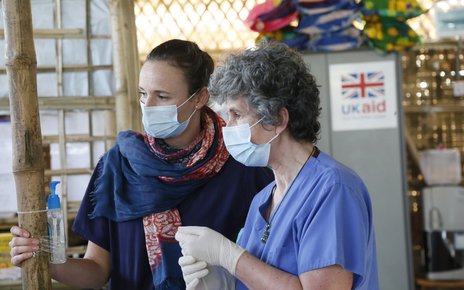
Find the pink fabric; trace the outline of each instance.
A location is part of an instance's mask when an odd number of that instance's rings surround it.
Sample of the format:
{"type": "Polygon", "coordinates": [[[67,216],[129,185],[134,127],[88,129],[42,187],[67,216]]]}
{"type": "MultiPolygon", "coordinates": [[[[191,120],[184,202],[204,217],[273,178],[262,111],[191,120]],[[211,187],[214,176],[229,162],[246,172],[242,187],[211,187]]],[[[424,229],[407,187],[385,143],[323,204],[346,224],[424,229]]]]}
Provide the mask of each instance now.
{"type": "Polygon", "coordinates": [[[145,233],[145,238],[149,262],[151,269],[157,268],[157,267],[162,260],[162,253],[160,243],[162,241],[166,242],[173,241],[178,228],[181,224],[180,214],[176,208],[159,213],[150,215],[143,218],[143,222],[145,233]]]}
{"type": "Polygon", "coordinates": [[[252,8],[247,17],[244,21],[245,25],[254,31],[262,33],[267,32],[274,31],[289,25],[292,21],[297,19],[299,13],[294,9],[290,9],[289,13],[283,14],[278,12],[289,8],[283,6],[288,5],[294,5],[285,0],[277,2],[272,0],[265,1],[267,2],[259,4],[252,8]],[[267,14],[267,19],[263,20],[261,16],[267,14]],[[275,11],[275,17],[273,15],[275,11]]]}

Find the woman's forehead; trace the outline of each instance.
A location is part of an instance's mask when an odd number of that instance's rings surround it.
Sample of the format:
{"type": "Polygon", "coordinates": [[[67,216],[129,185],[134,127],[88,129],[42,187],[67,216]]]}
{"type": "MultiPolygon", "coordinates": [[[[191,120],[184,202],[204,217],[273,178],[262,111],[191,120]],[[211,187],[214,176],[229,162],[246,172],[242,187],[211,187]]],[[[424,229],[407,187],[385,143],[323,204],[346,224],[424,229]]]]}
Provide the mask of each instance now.
{"type": "Polygon", "coordinates": [[[246,115],[250,117],[256,117],[256,113],[254,109],[250,106],[245,97],[239,96],[237,97],[232,99],[227,99],[225,103],[225,107],[228,112],[232,112],[243,116],[246,115]]]}
{"type": "Polygon", "coordinates": [[[239,96],[239,97],[227,99],[225,103],[225,108],[226,106],[227,110],[239,111],[243,113],[247,112],[249,111],[249,107],[244,97],[239,96]]]}
{"type": "Polygon", "coordinates": [[[169,62],[163,61],[148,61],[143,64],[140,72],[139,85],[140,87],[149,90],[172,91],[187,90],[187,83],[185,79],[183,71],[179,68],[170,64],[169,62]]]}

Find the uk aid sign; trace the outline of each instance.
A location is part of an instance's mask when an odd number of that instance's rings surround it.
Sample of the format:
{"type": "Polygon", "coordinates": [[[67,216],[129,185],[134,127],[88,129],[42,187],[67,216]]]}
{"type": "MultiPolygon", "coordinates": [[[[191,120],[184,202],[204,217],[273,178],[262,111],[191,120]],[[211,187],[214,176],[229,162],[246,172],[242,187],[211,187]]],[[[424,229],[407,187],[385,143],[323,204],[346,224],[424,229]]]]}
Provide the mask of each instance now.
{"type": "Polygon", "coordinates": [[[330,90],[331,118],[333,131],[370,130],[374,129],[393,128],[397,127],[397,100],[398,86],[396,78],[395,67],[394,61],[381,61],[379,62],[370,62],[346,64],[335,64],[329,66],[330,90]]]}

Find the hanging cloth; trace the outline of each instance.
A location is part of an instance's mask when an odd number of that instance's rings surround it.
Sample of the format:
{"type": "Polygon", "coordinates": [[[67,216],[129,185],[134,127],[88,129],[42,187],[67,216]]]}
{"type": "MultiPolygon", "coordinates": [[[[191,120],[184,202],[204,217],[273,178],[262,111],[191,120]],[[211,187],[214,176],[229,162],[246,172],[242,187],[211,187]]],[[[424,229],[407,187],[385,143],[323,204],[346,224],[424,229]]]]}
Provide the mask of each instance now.
{"type": "Polygon", "coordinates": [[[357,4],[352,2],[347,2],[342,5],[336,10],[325,13],[317,14],[309,14],[303,13],[297,28],[298,32],[312,35],[315,34],[327,33],[331,32],[338,31],[351,26],[354,20],[358,17],[357,13],[361,7],[357,4]]]}
{"type": "Polygon", "coordinates": [[[359,47],[365,42],[365,38],[362,32],[358,29],[352,26],[338,31],[324,34],[314,35],[310,40],[307,45],[307,49],[313,51],[340,51],[347,50],[359,47]]]}
{"type": "Polygon", "coordinates": [[[379,21],[379,17],[390,18],[403,22],[411,18],[417,17],[425,12],[420,5],[416,0],[364,0],[364,7],[362,10],[362,12],[366,21],[379,21]]]}
{"type": "Polygon", "coordinates": [[[400,51],[414,46],[420,39],[416,32],[405,22],[399,22],[393,19],[382,19],[382,22],[367,22],[364,28],[364,33],[368,39],[368,44],[374,48],[383,51],[400,51]]]}
{"type": "Polygon", "coordinates": [[[247,27],[254,31],[262,33],[274,31],[289,25],[292,21],[297,20],[298,14],[296,7],[293,0],[269,0],[265,2],[260,4],[259,4],[252,8],[244,22],[247,27]]]}

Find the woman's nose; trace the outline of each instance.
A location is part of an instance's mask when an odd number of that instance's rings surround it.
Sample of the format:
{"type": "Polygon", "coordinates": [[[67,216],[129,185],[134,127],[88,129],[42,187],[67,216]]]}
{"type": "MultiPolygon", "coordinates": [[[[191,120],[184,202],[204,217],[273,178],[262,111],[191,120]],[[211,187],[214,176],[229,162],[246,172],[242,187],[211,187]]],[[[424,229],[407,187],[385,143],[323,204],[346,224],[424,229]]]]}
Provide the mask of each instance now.
{"type": "Polygon", "coordinates": [[[143,99],[145,106],[155,106],[156,104],[155,100],[156,100],[155,96],[153,95],[151,95],[147,94],[143,99]]]}

